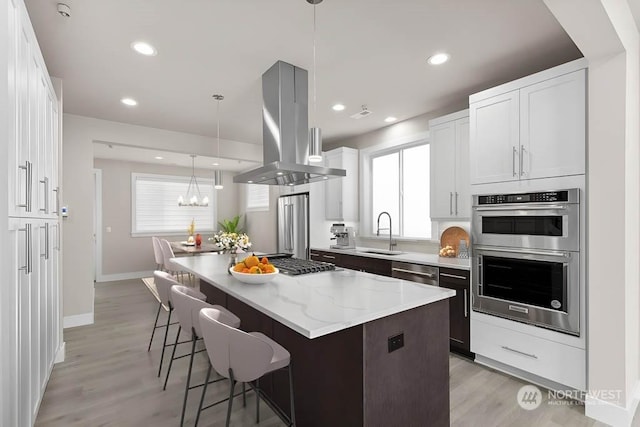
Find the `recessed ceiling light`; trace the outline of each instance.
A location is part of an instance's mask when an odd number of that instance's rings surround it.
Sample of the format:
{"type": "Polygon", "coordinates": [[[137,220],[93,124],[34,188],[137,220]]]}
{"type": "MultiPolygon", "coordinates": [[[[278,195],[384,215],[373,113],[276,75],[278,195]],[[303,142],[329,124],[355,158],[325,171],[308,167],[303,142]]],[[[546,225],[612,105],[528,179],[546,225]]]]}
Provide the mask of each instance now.
{"type": "Polygon", "coordinates": [[[342,104],[339,103],[334,105],[333,104],[332,109],[335,111],[341,111],[345,110],[345,106],[342,104]]]}
{"type": "Polygon", "coordinates": [[[147,56],[153,56],[157,55],[157,50],[151,45],[145,42],[138,41],[131,44],[132,49],[141,54],[147,56]]]}
{"type": "Polygon", "coordinates": [[[390,123],[395,121],[398,119],[395,117],[389,116],[384,119],[385,122],[390,123]]]}
{"type": "Polygon", "coordinates": [[[248,180],[248,181],[246,182],[250,184],[254,182],[252,180],[248,180]]]}
{"type": "Polygon", "coordinates": [[[442,64],[446,62],[450,59],[450,56],[446,53],[437,53],[428,58],[427,62],[432,65],[438,65],[442,64]]]}
{"type": "Polygon", "coordinates": [[[124,105],[131,106],[135,106],[138,104],[137,101],[131,98],[122,98],[121,101],[124,105]]]}
{"type": "Polygon", "coordinates": [[[155,156],[155,159],[158,160],[162,160],[165,159],[161,156],[155,156]]]}
{"type": "Polygon", "coordinates": [[[278,172],[275,174],[279,176],[283,175],[283,172],[278,172]]]}
{"type": "Polygon", "coordinates": [[[220,164],[217,162],[212,163],[213,166],[217,166],[220,164]]]}

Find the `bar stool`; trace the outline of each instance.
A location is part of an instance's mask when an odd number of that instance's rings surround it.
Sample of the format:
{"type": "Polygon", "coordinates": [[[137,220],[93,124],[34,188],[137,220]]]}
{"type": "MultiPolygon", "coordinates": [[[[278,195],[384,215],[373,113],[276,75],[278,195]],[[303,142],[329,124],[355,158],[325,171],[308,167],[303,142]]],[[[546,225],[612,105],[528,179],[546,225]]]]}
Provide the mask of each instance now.
{"type": "MultiPolygon", "coordinates": [[[[184,276],[183,278],[185,272],[181,270],[179,265],[171,261],[171,258],[175,258],[175,255],[171,246],[169,242],[165,239],[160,239],[160,245],[163,256],[163,264],[165,271],[174,274],[179,281],[182,276],[182,283],[184,283],[184,276]]],[[[190,274],[188,273],[190,278],[190,274]]]]}
{"type": "Polygon", "coordinates": [[[215,308],[203,308],[199,314],[199,320],[210,363],[203,389],[195,423],[197,427],[201,411],[224,401],[220,401],[206,407],[202,407],[212,367],[216,370],[217,374],[230,379],[230,390],[227,411],[226,426],[229,427],[235,385],[238,381],[249,384],[256,394],[256,422],[259,423],[259,398],[261,394],[265,400],[284,422],[291,426],[295,426],[295,417],[292,373],[290,353],[283,347],[263,334],[256,332],[247,333],[225,323],[224,314],[215,308]],[[287,417],[283,410],[268,398],[259,387],[259,379],[266,374],[281,369],[288,369],[289,379],[290,405],[291,416],[287,417]],[[251,381],[256,381],[255,386],[251,381]]]}
{"type": "MultiPolygon", "coordinates": [[[[156,328],[165,328],[165,331],[162,350],[158,372],[158,377],[160,377],[165,351],[166,347],[172,346],[172,344],[167,344],[167,338],[170,325],[178,324],[178,322],[171,323],[171,318],[173,310],[173,305],[171,299],[171,287],[175,285],[181,285],[169,273],[162,271],[154,271],[154,283],[160,300],[148,348],[148,351],[150,351],[156,328]],[[158,325],[159,316],[162,309],[168,312],[168,316],[166,324],[158,325]]],[[[188,294],[193,297],[202,301],[206,300],[206,296],[198,290],[191,288],[187,288],[188,294]]]]}
{"type": "Polygon", "coordinates": [[[164,262],[162,250],[160,244],[160,239],[157,237],[153,236],[152,239],[153,248],[154,252],[154,257],[156,264],[156,269],[159,270],[163,270],[163,264],[164,262]]]}
{"type": "MultiPolygon", "coordinates": [[[[175,284],[171,289],[171,300],[174,306],[179,323],[179,327],[172,353],[172,355],[163,388],[165,390],[167,384],[173,361],[183,357],[190,356],[190,359],[182,410],[181,421],[181,426],[183,425],[188,394],[190,389],[201,386],[202,384],[191,387],[190,383],[197,340],[202,339],[200,324],[198,317],[199,311],[204,308],[208,308],[215,309],[219,314],[219,321],[233,327],[240,327],[240,319],[231,312],[223,307],[216,305],[212,305],[189,295],[189,288],[175,284]],[[176,357],[175,354],[179,339],[182,329],[191,333],[190,341],[192,342],[191,353],[176,357]]],[[[205,385],[210,380],[208,375],[205,385]]],[[[205,351],[200,349],[198,352],[205,351]]]]}

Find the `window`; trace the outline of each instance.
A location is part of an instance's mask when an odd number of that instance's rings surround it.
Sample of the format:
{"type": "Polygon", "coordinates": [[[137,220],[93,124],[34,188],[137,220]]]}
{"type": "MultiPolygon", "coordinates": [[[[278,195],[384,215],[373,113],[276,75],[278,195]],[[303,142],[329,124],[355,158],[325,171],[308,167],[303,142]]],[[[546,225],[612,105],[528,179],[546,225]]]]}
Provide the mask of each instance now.
{"type": "MultiPolygon", "coordinates": [[[[371,214],[372,234],[376,235],[378,215],[382,212],[388,212],[391,217],[394,235],[399,237],[416,238],[431,238],[430,201],[430,154],[429,145],[425,143],[397,147],[370,154],[371,186],[370,190],[371,198],[371,214]]],[[[384,214],[380,219],[380,228],[388,228],[390,223],[384,214]]],[[[380,233],[385,235],[389,232],[385,230],[380,233]]]]}
{"type": "Polygon", "coordinates": [[[269,211],[269,185],[254,185],[248,184],[246,187],[246,211],[269,211]]]}
{"type": "Polygon", "coordinates": [[[197,232],[213,232],[216,224],[215,212],[216,200],[212,180],[198,179],[200,194],[208,197],[210,201],[208,207],[198,207],[178,206],[177,200],[180,195],[185,195],[189,183],[190,177],[141,174],[132,173],[132,235],[171,234],[186,234],[187,228],[193,219],[195,223],[197,232]]]}

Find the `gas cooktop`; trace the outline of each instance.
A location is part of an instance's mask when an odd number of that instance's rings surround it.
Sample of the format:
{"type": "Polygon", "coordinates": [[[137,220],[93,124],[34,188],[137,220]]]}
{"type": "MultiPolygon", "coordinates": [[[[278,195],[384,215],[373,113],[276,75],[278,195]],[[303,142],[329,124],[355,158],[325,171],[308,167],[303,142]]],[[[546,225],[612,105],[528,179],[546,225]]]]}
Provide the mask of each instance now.
{"type": "Polygon", "coordinates": [[[335,265],[330,263],[322,262],[318,261],[301,259],[293,257],[289,254],[267,254],[266,256],[272,264],[280,270],[283,274],[294,275],[298,275],[326,271],[335,270],[335,265]]]}

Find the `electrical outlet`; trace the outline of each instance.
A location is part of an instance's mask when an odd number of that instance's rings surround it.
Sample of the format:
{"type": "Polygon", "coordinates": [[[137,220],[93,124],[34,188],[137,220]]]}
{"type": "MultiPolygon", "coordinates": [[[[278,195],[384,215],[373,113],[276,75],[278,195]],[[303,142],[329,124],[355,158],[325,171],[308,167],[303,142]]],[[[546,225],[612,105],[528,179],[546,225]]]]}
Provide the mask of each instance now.
{"type": "Polygon", "coordinates": [[[400,333],[400,334],[395,335],[388,338],[388,353],[390,353],[399,349],[403,347],[404,345],[404,333],[400,333]]]}

